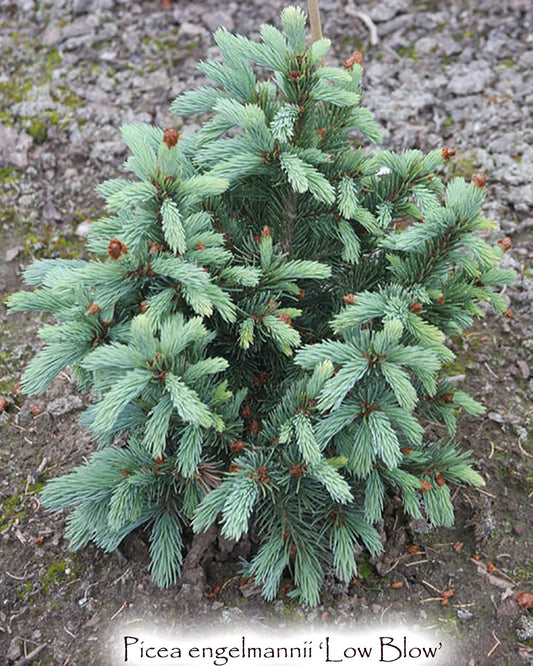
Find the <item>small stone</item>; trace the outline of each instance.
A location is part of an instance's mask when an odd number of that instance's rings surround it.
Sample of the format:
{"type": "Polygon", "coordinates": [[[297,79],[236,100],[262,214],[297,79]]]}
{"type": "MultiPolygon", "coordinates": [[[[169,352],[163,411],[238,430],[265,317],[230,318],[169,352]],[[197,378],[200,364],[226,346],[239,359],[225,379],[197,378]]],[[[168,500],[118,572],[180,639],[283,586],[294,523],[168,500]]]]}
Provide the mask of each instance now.
{"type": "Polygon", "coordinates": [[[12,128],[0,125],[0,164],[2,168],[9,167],[23,169],[28,166],[28,152],[33,142],[31,137],[24,133],[20,134],[12,128]]]}
{"type": "Polygon", "coordinates": [[[216,11],[212,13],[208,12],[204,15],[203,20],[210,32],[215,32],[216,29],[222,26],[226,28],[232,33],[234,27],[234,23],[231,15],[225,12],[221,11],[216,11]]]}
{"type": "Polygon", "coordinates": [[[8,662],[13,662],[19,659],[22,653],[21,646],[21,641],[19,637],[14,637],[10,642],[6,655],[5,655],[8,662]]]}
{"type": "Polygon", "coordinates": [[[421,39],[417,40],[414,46],[415,52],[417,56],[422,56],[427,55],[433,52],[437,49],[438,44],[437,40],[431,37],[422,37],[421,39]]]}
{"type": "Polygon", "coordinates": [[[492,412],[494,411],[488,413],[488,418],[492,421],[500,424],[504,423],[504,419],[502,415],[496,412],[492,412]]]}
{"type": "Polygon", "coordinates": [[[530,376],[530,368],[527,362],[526,362],[522,360],[518,360],[517,365],[523,378],[527,380],[530,376]]]}
{"type": "Polygon", "coordinates": [[[23,247],[19,245],[6,251],[5,256],[5,261],[8,263],[14,260],[23,249],[23,247]]]}
{"type": "Polygon", "coordinates": [[[102,52],[98,56],[101,61],[113,62],[112,61],[116,60],[117,56],[117,51],[107,50],[102,52]]]}
{"type": "Polygon", "coordinates": [[[516,634],[520,641],[525,641],[533,639],[533,618],[526,615],[522,615],[519,619],[517,625],[516,634]]]}
{"type": "Polygon", "coordinates": [[[422,535],[427,534],[434,529],[431,524],[427,521],[423,519],[416,519],[412,518],[409,523],[409,530],[413,533],[422,535]]]}
{"type": "Polygon", "coordinates": [[[77,227],[75,231],[75,235],[81,238],[83,238],[87,237],[90,226],[90,220],[88,219],[80,223],[77,227]]]}
{"type": "Polygon", "coordinates": [[[457,611],[457,615],[459,619],[466,622],[470,621],[474,618],[474,614],[470,611],[467,609],[459,608],[457,611]]]}
{"type": "Polygon", "coordinates": [[[92,9],[93,0],[73,0],[72,10],[75,15],[79,15],[85,13],[86,13],[92,9]]]}
{"type": "Polygon", "coordinates": [[[73,395],[59,398],[54,400],[47,405],[47,410],[50,415],[54,417],[60,417],[83,408],[83,401],[79,396],[73,395]]]}
{"type": "Polygon", "coordinates": [[[52,25],[48,25],[41,37],[40,41],[42,45],[50,47],[60,42],[62,37],[61,29],[59,27],[52,25]]]}
{"type": "Polygon", "coordinates": [[[57,221],[61,219],[61,215],[60,214],[52,202],[48,201],[43,208],[42,215],[44,220],[51,221],[57,221]]]}
{"type": "Polygon", "coordinates": [[[395,16],[408,10],[410,4],[410,0],[389,0],[386,2],[381,2],[370,8],[368,12],[371,19],[375,22],[386,22],[394,18],[395,16]]]}
{"type": "Polygon", "coordinates": [[[514,619],[517,615],[520,609],[516,599],[512,596],[503,599],[500,603],[496,611],[496,617],[500,623],[506,623],[514,619]]]}
{"type": "Polygon", "coordinates": [[[222,615],[222,619],[224,623],[228,625],[235,624],[241,625],[243,621],[244,617],[244,612],[240,609],[235,607],[231,607],[223,610],[222,615]]]}
{"type": "Polygon", "coordinates": [[[114,163],[118,156],[123,155],[126,151],[125,147],[121,141],[105,141],[94,144],[90,154],[91,159],[98,162],[114,163]]]}
{"type": "Polygon", "coordinates": [[[457,96],[471,95],[485,92],[490,84],[494,79],[494,75],[488,64],[484,61],[474,61],[467,67],[461,64],[448,68],[447,72],[449,80],[447,91],[457,96]]]}
{"type": "Polygon", "coordinates": [[[518,61],[518,66],[524,69],[529,70],[533,68],[533,50],[523,52],[518,61]]]}

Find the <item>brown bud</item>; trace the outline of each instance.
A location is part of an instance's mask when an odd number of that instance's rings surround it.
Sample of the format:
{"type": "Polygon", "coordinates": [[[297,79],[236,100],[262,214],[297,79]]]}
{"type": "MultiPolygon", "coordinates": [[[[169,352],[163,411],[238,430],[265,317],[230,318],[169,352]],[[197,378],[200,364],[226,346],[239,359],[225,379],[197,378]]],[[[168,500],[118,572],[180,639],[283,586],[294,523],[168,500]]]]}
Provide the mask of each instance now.
{"type": "Polygon", "coordinates": [[[267,225],[265,225],[262,230],[261,233],[261,237],[264,238],[272,237],[273,236],[273,232],[271,228],[267,225]]]}
{"type": "Polygon", "coordinates": [[[143,300],[140,304],[140,309],[141,313],[145,313],[148,311],[149,307],[149,303],[147,300],[143,300]]]}
{"type": "Polygon", "coordinates": [[[124,254],[128,254],[128,249],[120,240],[116,239],[112,239],[109,243],[107,248],[107,252],[110,257],[116,260],[120,258],[124,254]]]}
{"type": "Polygon", "coordinates": [[[509,308],[504,312],[504,316],[507,318],[512,319],[514,318],[514,313],[512,309],[510,308],[509,308]]]}
{"type": "Polygon", "coordinates": [[[296,415],[303,414],[308,417],[312,416],[311,415],[311,412],[307,409],[303,407],[298,407],[295,412],[296,415]]]}
{"type": "Polygon", "coordinates": [[[447,146],[443,147],[441,152],[442,154],[443,159],[446,161],[451,158],[455,157],[456,153],[455,147],[445,147],[447,146]]]}
{"type": "Polygon", "coordinates": [[[498,244],[501,249],[505,252],[509,251],[512,247],[512,242],[510,238],[506,236],[502,239],[498,240],[498,244]]]}
{"type": "Polygon", "coordinates": [[[247,429],[248,434],[258,434],[262,429],[260,424],[258,420],[254,419],[253,419],[247,429]]]}
{"type": "Polygon", "coordinates": [[[410,554],[418,554],[422,552],[420,547],[419,546],[415,544],[411,544],[407,549],[407,552],[410,554]]]}
{"type": "Polygon", "coordinates": [[[325,127],[322,128],[317,130],[317,135],[320,137],[324,136],[325,132],[326,134],[327,128],[325,127]]]}
{"type": "Polygon", "coordinates": [[[232,473],[238,472],[241,468],[233,463],[232,462],[229,466],[229,472],[232,473]]]}
{"type": "Polygon", "coordinates": [[[131,475],[129,474],[131,474],[129,470],[125,469],[122,469],[121,471],[122,475],[126,477],[131,475]]]}
{"type": "Polygon", "coordinates": [[[250,406],[248,405],[244,405],[241,411],[241,414],[243,418],[250,418],[252,415],[252,410],[250,406]]]}
{"type": "Polygon", "coordinates": [[[293,465],[289,472],[291,476],[296,477],[298,477],[302,475],[302,468],[301,464],[297,463],[298,464],[293,465]]]}
{"type": "Polygon", "coordinates": [[[0,413],[2,413],[6,411],[8,404],[6,399],[4,396],[0,396],[0,413]]]}
{"type": "Polygon", "coordinates": [[[349,70],[353,70],[353,66],[356,64],[362,66],[363,62],[363,54],[359,51],[354,51],[348,59],[344,59],[343,62],[344,68],[349,70]]]}
{"type": "Polygon", "coordinates": [[[305,290],[302,288],[301,287],[299,293],[298,297],[301,301],[305,296],[305,290]]]}
{"type": "Polygon", "coordinates": [[[473,174],[471,181],[472,180],[473,185],[474,185],[479,188],[484,189],[486,184],[486,178],[487,180],[486,174],[483,173],[473,174]]]}
{"type": "Polygon", "coordinates": [[[245,449],[246,443],[242,440],[233,440],[231,443],[230,448],[233,453],[240,453],[245,449]]]}
{"type": "Polygon", "coordinates": [[[254,378],[253,382],[255,387],[257,388],[264,384],[268,378],[269,373],[263,370],[261,370],[258,375],[254,378]]]}
{"type": "Polygon", "coordinates": [[[344,294],[343,299],[344,303],[347,305],[356,303],[356,297],[353,293],[349,293],[345,295],[344,294]]]}
{"type": "Polygon", "coordinates": [[[294,557],[296,553],[296,548],[294,545],[290,547],[290,552],[289,550],[290,557],[294,557]]]}
{"type": "Polygon", "coordinates": [[[205,250],[206,248],[206,246],[204,242],[201,242],[197,244],[195,248],[197,250],[205,250]]]}
{"type": "Polygon", "coordinates": [[[445,302],[445,296],[443,295],[437,299],[437,303],[441,305],[443,305],[445,302]]]}
{"type": "Polygon", "coordinates": [[[31,406],[30,410],[33,416],[38,416],[42,411],[41,407],[37,406],[38,405],[34,405],[32,406],[31,406]]]}
{"type": "Polygon", "coordinates": [[[405,454],[410,454],[415,450],[411,447],[405,447],[401,449],[401,452],[405,454]]]}
{"type": "Polygon", "coordinates": [[[268,471],[266,467],[265,466],[261,466],[257,468],[257,474],[259,478],[263,483],[268,484],[270,480],[268,475],[268,471]]]}
{"type": "Polygon", "coordinates": [[[418,313],[422,311],[423,307],[424,306],[420,303],[415,301],[409,308],[410,311],[414,313],[418,313]]]}
{"type": "Polygon", "coordinates": [[[91,301],[87,310],[87,314],[92,315],[98,314],[100,311],[100,307],[96,304],[92,302],[91,301]]]}
{"type": "Polygon", "coordinates": [[[284,313],[281,313],[277,315],[278,320],[282,321],[290,326],[292,326],[292,322],[290,317],[288,314],[284,313]]]}
{"type": "Polygon", "coordinates": [[[153,256],[153,254],[156,254],[163,251],[163,246],[159,244],[154,241],[151,241],[149,245],[149,256],[153,256]]]}
{"type": "Polygon", "coordinates": [[[431,483],[425,479],[421,479],[420,485],[422,492],[426,492],[432,489],[432,487],[433,487],[431,483]]]}
{"type": "Polygon", "coordinates": [[[450,403],[453,401],[454,393],[455,392],[448,392],[450,393],[445,393],[440,396],[442,401],[446,403],[450,403]]]}
{"type": "Polygon", "coordinates": [[[166,460],[165,456],[162,453],[162,455],[155,458],[154,460],[157,465],[162,465],[166,460]]]}
{"type": "Polygon", "coordinates": [[[169,149],[173,148],[182,137],[182,133],[173,128],[168,128],[164,130],[163,141],[169,149]]]}
{"type": "Polygon", "coordinates": [[[446,482],[443,476],[440,472],[437,472],[435,476],[435,480],[438,485],[441,486],[445,486],[446,484],[446,482]]]}
{"type": "Polygon", "coordinates": [[[290,73],[290,77],[293,82],[296,82],[301,77],[301,73],[297,70],[292,70],[290,73]]]}

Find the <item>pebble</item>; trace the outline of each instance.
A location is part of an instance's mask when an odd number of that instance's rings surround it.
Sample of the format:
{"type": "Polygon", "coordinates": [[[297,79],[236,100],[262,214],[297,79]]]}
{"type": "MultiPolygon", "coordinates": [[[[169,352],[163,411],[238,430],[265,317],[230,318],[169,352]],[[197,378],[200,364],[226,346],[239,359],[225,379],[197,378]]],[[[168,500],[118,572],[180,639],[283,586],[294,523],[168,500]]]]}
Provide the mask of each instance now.
{"type": "Polygon", "coordinates": [[[524,641],[533,639],[533,618],[527,615],[521,615],[519,618],[517,623],[516,634],[519,640],[524,641]]]}
{"type": "Polygon", "coordinates": [[[459,608],[457,611],[457,615],[459,619],[465,622],[466,622],[470,621],[474,619],[474,614],[470,611],[467,609],[459,608]]]}
{"type": "Polygon", "coordinates": [[[14,247],[7,250],[6,249],[5,256],[5,261],[8,263],[14,260],[24,248],[20,245],[18,245],[14,247]]]}
{"type": "Polygon", "coordinates": [[[49,221],[56,221],[61,219],[61,215],[55,206],[50,200],[44,206],[42,212],[43,219],[49,221]]]}
{"type": "Polygon", "coordinates": [[[27,167],[29,163],[28,152],[33,142],[31,137],[24,133],[19,133],[13,128],[0,125],[0,168],[12,167],[19,169],[23,169],[27,167]]]}
{"type": "Polygon", "coordinates": [[[204,17],[204,23],[210,32],[215,32],[217,28],[222,26],[231,32],[233,31],[234,27],[234,23],[231,15],[223,11],[216,11],[212,13],[208,12],[207,11],[204,17]]]}
{"type": "Polygon", "coordinates": [[[387,2],[379,2],[369,9],[368,13],[370,17],[374,22],[379,23],[388,21],[395,17],[398,14],[407,10],[410,4],[409,0],[390,0],[387,2]]]}
{"type": "Polygon", "coordinates": [[[83,408],[83,401],[78,395],[70,395],[58,398],[47,404],[47,412],[54,417],[60,417],[83,408]]]}
{"type": "Polygon", "coordinates": [[[458,96],[462,96],[483,93],[494,79],[494,75],[488,64],[484,61],[474,61],[467,66],[461,63],[455,66],[450,67],[448,71],[449,82],[447,88],[448,92],[458,96]]]}
{"type": "Polygon", "coordinates": [[[423,37],[416,42],[414,48],[415,48],[415,52],[418,56],[422,56],[427,55],[431,53],[436,50],[438,46],[438,42],[435,38],[427,36],[428,37],[423,37]]]}
{"type": "Polygon", "coordinates": [[[15,637],[10,640],[8,649],[5,655],[7,662],[13,662],[19,659],[22,654],[21,644],[21,640],[19,637],[15,637]]]}
{"type": "Polygon", "coordinates": [[[85,238],[89,232],[90,224],[91,221],[88,219],[80,223],[77,227],[75,231],[76,236],[80,237],[81,238],[85,238]]]}

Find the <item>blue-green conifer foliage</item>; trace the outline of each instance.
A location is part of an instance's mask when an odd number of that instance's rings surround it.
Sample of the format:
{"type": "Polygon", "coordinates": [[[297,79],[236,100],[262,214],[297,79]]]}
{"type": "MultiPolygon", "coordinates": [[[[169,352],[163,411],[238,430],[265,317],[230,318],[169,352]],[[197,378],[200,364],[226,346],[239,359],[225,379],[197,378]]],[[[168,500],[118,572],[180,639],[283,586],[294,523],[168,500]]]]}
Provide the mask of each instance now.
{"type": "Polygon", "coordinates": [[[275,597],[282,575],[294,580],[293,597],[317,605],[327,566],[346,582],[357,576],[357,555],[364,546],[373,556],[383,549],[376,526],[391,495],[400,498],[406,514],[448,527],[454,521],[450,490],[456,484],[483,485],[483,480],[452,442],[459,412],[480,415],[484,408],[447,378],[447,368],[454,357],[448,342],[484,314],[483,302],[503,313],[507,307],[497,290],[513,280],[512,272],[498,268],[503,250],[489,246],[480,233],[491,225],[482,215],[483,177],[470,184],[457,177],[446,185],[438,172],[450,150],[369,151],[365,145],[380,140],[380,132],[369,110],[361,106],[361,58],[356,54],[339,67],[327,64],[328,39],[306,45],[306,17],[300,9],[289,6],[281,15],[282,30],[264,24],[258,43],[220,28],[214,36],[223,58],[199,63],[199,70],[213,83],[182,94],[170,107],[177,116],[203,115],[201,130],[183,136],[175,130],[137,124],[122,127],[122,135],[132,154],[124,164],[130,175],[104,182],[97,190],[106,200],[107,215],[90,225],[87,260],[39,260],[27,267],[24,280],[32,289],[12,295],[10,310],[51,312],[57,323],[41,327],[43,346],[24,373],[23,388],[29,394],[42,393],[61,370],[70,365],[82,389],[95,397],[80,423],[92,433],[98,450],[72,472],[48,482],[42,494],[43,505],[52,512],[70,508],[67,535],[73,550],[92,542],[109,552],[140,525],[150,529],[151,572],[158,586],[171,586],[179,580],[186,532],[205,530],[217,521],[225,538],[238,539],[253,529],[260,543],[244,571],[260,585],[267,600],[275,597]],[[429,441],[425,432],[428,422],[441,423],[442,439],[429,441]]]}

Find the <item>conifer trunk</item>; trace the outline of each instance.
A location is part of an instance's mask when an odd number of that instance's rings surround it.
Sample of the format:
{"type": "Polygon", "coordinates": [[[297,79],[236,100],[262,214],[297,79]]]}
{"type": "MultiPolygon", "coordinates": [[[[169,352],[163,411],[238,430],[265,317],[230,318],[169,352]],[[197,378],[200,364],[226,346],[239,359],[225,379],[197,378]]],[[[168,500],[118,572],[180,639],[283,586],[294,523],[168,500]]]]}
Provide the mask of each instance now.
{"type": "Polygon", "coordinates": [[[312,43],[322,38],[322,32],[320,16],[319,5],[319,0],[308,0],[308,4],[310,23],[311,29],[312,43]]]}

